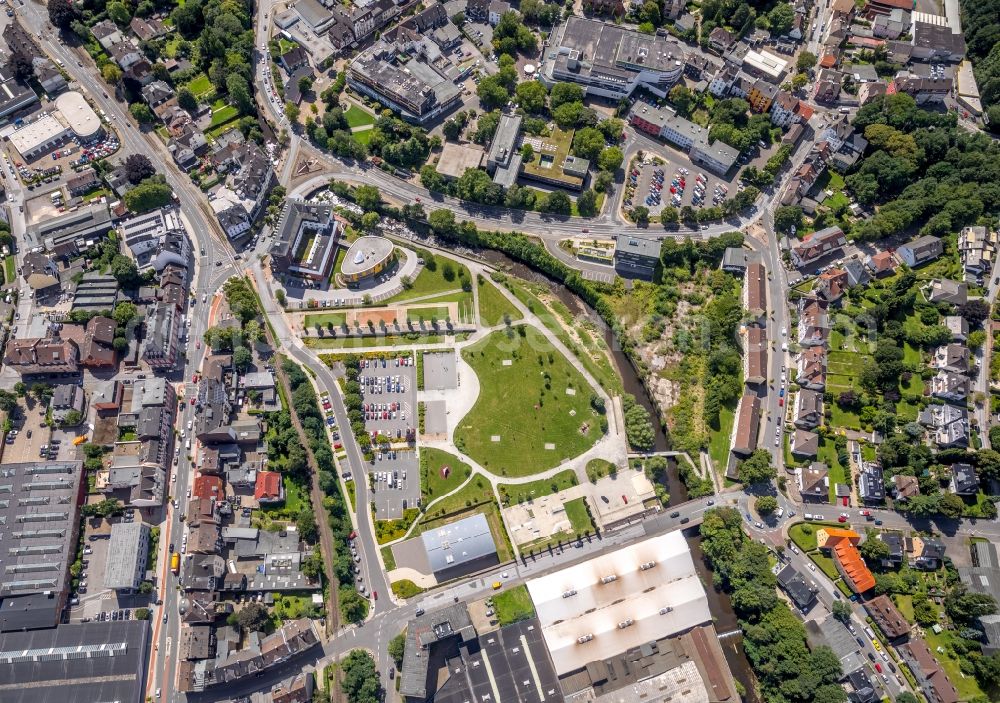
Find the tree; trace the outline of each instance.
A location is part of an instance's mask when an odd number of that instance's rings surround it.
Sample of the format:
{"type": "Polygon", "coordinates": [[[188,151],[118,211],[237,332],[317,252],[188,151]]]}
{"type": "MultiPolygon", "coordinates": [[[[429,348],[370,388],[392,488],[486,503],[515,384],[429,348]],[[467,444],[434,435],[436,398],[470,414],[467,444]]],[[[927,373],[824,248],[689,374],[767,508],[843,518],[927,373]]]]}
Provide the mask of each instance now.
{"type": "Polygon", "coordinates": [[[865,541],[861,545],[859,549],[861,554],[869,564],[876,565],[883,559],[890,557],[890,549],[888,545],[880,539],[873,530],[867,529],[865,541]]]}
{"type": "Polygon", "coordinates": [[[623,161],[623,155],[621,149],[617,147],[609,147],[602,150],[598,157],[598,168],[603,171],[612,172],[616,171],[621,165],[623,161]]]}
{"type": "Polygon", "coordinates": [[[528,113],[539,113],[543,111],[548,94],[544,86],[540,81],[530,80],[517,85],[515,92],[518,104],[528,113]]]}
{"type": "Polygon", "coordinates": [[[800,206],[793,205],[791,206],[783,206],[776,209],[774,213],[774,226],[776,230],[785,233],[790,233],[792,227],[799,229],[802,225],[803,212],[800,206]]]}
{"type": "Polygon", "coordinates": [[[179,106],[183,109],[189,112],[195,112],[198,107],[197,99],[191,91],[186,87],[182,87],[177,94],[177,101],[179,106]]]}
{"type": "Polygon", "coordinates": [[[585,109],[582,102],[573,102],[560,105],[551,111],[553,119],[561,129],[571,129],[577,127],[581,122],[585,113],[585,109]]]}
{"type": "Polygon", "coordinates": [[[231,626],[238,627],[247,632],[260,631],[269,622],[270,618],[267,608],[262,603],[252,602],[228,617],[228,622],[231,626]]]}
{"type": "Polygon", "coordinates": [[[364,650],[354,649],[346,656],[341,664],[344,676],[340,686],[349,703],[375,703],[383,698],[379,682],[379,674],[376,668],[376,664],[371,654],[364,650]]]}
{"type": "Polygon", "coordinates": [[[593,190],[585,189],[577,197],[577,209],[580,215],[586,217],[597,215],[597,195],[593,190]]]}
{"type": "Polygon", "coordinates": [[[803,51],[798,56],[796,60],[796,67],[799,72],[804,72],[812,68],[816,65],[818,60],[815,54],[807,51],[803,51]]]}
{"type": "Polygon", "coordinates": [[[132,212],[141,213],[169,204],[172,200],[173,190],[160,175],[145,180],[127,192],[124,197],[125,204],[132,212]]]}
{"type": "Polygon", "coordinates": [[[850,606],[844,601],[838,599],[833,602],[831,610],[832,614],[838,619],[845,623],[849,622],[851,617],[852,611],[850,606]]]}
{"type": "Polygon", "coordinates": [[[133,118],[140,124],[150,124],[155,120],[155,116],[151,109],[144,103],[137,102],[130,104],[129,111],[133,118]]]}
{"type": "Polygon", "coordinates": [[[969,322],[970,326],[978,326],[989,317],[990,311],[989,304],[984,300],[980,298],[974,298],[959,307],[961,315],[969,322]]]}
{"type": "Polygon", "coordinates": [[[603,134],[595,128],[591,127],[587,127],[578,130],[574,136],[572,144],[572,151],[575,156],[593,161],[597,159],[605,145],[605,140],[603,134]]]}
{"type": "Polygon", "coordinates": [[[65,427],[75,427],[81,424],[83,417],[82,412],[71,408],[65,415],[61,423],[65,427]]]}
{"type": "Polygon", "coordinates": [[[567,215],[570,214],[572,205],[568,195],[560,189],[549,194],[545,201],[543,206],[545,211],[550,213],[567,215]]]}
{"type": "Polygon", "coordinates": [[[141,280],[137,267],[133,260],[126,256],[117,253],[112,259],[110,263],[110,272],[118,281],[124,287],[135,287],[141,280]]]}
{"type": "Polygon", "coordinates": [[[341,586],[339,593],[339,604],[342,617],[349,622],[356,623],[362,622],[367,615],[369,605],[368,601],[357,592],[354,588],[347,586],[341,586]]]}
{"type": "Polygon", "coordinates": [[[0,390],[0,410],[10,413],[17,405],[17,394],[1,389],[0,390]]]}
{"type": "Polygon", "coordinates": [[[82,506],[81,513],[86,517],[100,517],[104,518],[124,514],[124,508],[120,501],[116,499],[106,498],[96,503],[92,503],[82,506]]]}
{"type": "Polygon", "coordinates": [[[754,451],[749,458],[740,463],[738,470],[738,477],[741,482],[747,485],[765,482],[769,482],[774,479],[776,475],[776,471],[772,464],[771,455],[766,449],[761,448],[754,451]]]}
{"type": "Polygon", "coordinates": [[[970,592],[964,584],[958,582],[945,597],[944,602],[945,611],[954,622],[961,624],[971,623],[978,618],[987,615],[991,615],[997,611],[997,602],[993,596],[985,593],[970,592]]]}
{"type": "Polygon", "coordinates": [[[118,0],[116,0],[107,4],[106,9],[109,16],[119,27],[124,27],[128,25],[132,17],[132,13],[124,3],[118,0]]]}
{"type": "Polygon", "coordinates": [[[380,215],[376,212],[370,211],[363,214],[361,220],[361,225],[364,230],[369,231],[374,231],[380,222],[380,215]]]}
{"type": "Polygon", "coordinates": [[[249,349],[244,346],[237,346],[233,352],[233,363],[234,367],[237,371],[244,372],[249,368],[252,362],[252,355],[249,349]]]}
{"type": "Polygon", "coordinates": [[[69,28],[70,24],[78,18],[77,12],[70,0],[48,0],[47,7],[49,21],[54,25],[61,29],[65,29],[69,28]]]}
{"type": "Polygon", "coordinates": [[[649,222],[649,211],[647,207],[639,205],[632,208],[630,214],[631,217],[636,224],[640,226],[646,226],[649,222]]]}
{"type": "Polygon", "coordinates": [[[767,516],[772,514],[778,509],[778,503],[776,497],[769,495],[765,495],[756,499],[754,508],[762,516],[767,516]]]}
{"type": "Polygon", "coordinates": [[[770,24],[772,36],[787,34],[791,28],[795,17],[794,9],[790,3],[777,3],[768,14],[767,18],[770,24]]]}
{"type": "Polygon", "coordinates": [[[356,188],[354,192],[354,198],[357,205],[365,211],[377,211],[382,201],[380,192],[375,186],[367,185],[361,185],[356,188]]]}
{"type": "Polygon", "coordinates": [[[592,184],[593,189],[598,192],[608,192],[613,184],[613,175],[606,171],[599,171],[593,179],[592,184]]]}
{"type": "Polygon", "coordinates": [[[486,77],[481,80],[477,88],[477,95],[484,110],[491,110],[499,108],[506,104],[510,98],[510,94],[508,90],[502,83],[498,75],[494,74],[486,77]]]}
{"type": "Polygon", "coordinates": [[[634,396],[628,394],[623,397],[623,406],[626,435],[629,446],[638,451],[647,451],[653,448],[655,439],[654,429],[648,412],[636,400],[634,396]]]}
{"type": "Polygon", "coordinates": [[[401,669],[403,657],[405,652],[405,643],[406,635],[404,630],[389,641],[387,648],[388,653],[395,663],[397,669],[401,669]]]}
{"type": "Polygon", "coordinates": [[[133,319],[137,316],[138,310],[135,304],[128,301],[122,301],[117,304],[112,314],[112,317],[119,327],[124,327],[133,319]]]}
{"type": "Polygon", "coordinates": [[[697,95],[690,89],[683,85],[683,83],[679,83],[670,90],[668,96],[670,101],[681,115],[689,116],[697,103],[697,95]]]}
{"type": "Polygon", "coordinates": [[[284,107],[284,113],[290,124],[298,121],[300,114],[300,107],[295,103],[287,100],[284,107]]]}
{"type": "Polygon", "coordinates": [[[431,213],[428,219],[428,223],[431,229],[435,234],[448,238],[454,237],[458,230],[458,226],[455,220],[454,214],[451,210],[439,209],[431,213]]]}
{"type": "Polygon", "coordinates": [[[149,158],[143,154],[130,154],[125,161],[125,174],[130,183],[134,185],[156,174],[155,168],[149,158]]]}
{"type": "Polygon", "coordinates": [[[552,88],[550,92],[550,105],[553,110],[566,103],[582,103],[583,99],[583,90],[578,84],[572,83],[556,83],[552,88]]]}

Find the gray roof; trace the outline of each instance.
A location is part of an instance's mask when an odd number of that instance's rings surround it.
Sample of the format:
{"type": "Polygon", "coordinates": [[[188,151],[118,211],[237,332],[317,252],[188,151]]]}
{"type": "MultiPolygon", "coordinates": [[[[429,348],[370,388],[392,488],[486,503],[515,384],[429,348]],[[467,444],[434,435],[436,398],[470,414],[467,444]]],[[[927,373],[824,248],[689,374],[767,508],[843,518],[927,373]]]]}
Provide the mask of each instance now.
{"type": "Polygon", "coordinates": [[[788,594],[799,608],[804,609],[809,607],[816,597],[815,593],[800,572],[796,571],[793,566],[789,564],[784,567],[777,575],[778,582],[788,594]]]}
{"type": "Polygon", "coordinates": [[[476,633],[465,603],[459,602],[411,619],[406,628],[406,639],[399,691],[401,695],[423,699],[427,696],[427,681],[429,658],[425,650],[441,640],[446,640],[454,636],[459,636],[463,642],[474,638],[476,633]]]}
{"type": "Polygon", "coordinates": [[[487,159],[488,164],[506,165],[516,149],[516,142],[522,123],[522,115],[510,115],[505,113],[501,115],[498,125],[491,144],[487,159]]]}
{"type": "Polygon", "coordinates": [[[661,246],[661,242],[652,238],[646,238],[635,236],[619,236],[616,240],[615,249],[615,253],[627,253],[631,255],[651,258],[655,260],[659,259],[661,246]]]}
{"type": "Polygon", "coordinates": [[[139,562],[145,562],[147,556],[145,552],[149,530],[149,526],[138,520],[130,522],[120,521],[112,525],[104,578],[105,587],[115,589],[128,589],[136,587],[136,573],[139,562]]]}
{"type": "Polygon", "coordinates": [[[4,673],[4,703],[33,703],[58,700],[62,703],[93,703],[97,701],[118,701],[122,703],[141,703],[145,693],[145,666],[150,628],[146,621],[129,621],[62,624],[53,628],[0,634],[0,668],[4,673]]]}
{"type": "Polygon", "coordinates": [[[103,237],[112,228],[110,212],[107,205],[103,203],[94,203],[29,226],[29,230],[36,240],[44,242],[45,246],[49,250],[79,238],[96,240],[103,237]]]}
{"type": "Polygon", "coordinates": [[[444,572],[496,553],[496,547],[487,520],[483,514],[479,513],[461,520],[425,532],[420,536],[430,565],[434,573],[444,572]]]}
{"type": "Polygon", "coordinates": [[[54,626],[58,622],[60,601],[59,594],[69,590],[68,568],[75,555],[71,552],[78,527],[79,504],[78,499],[82,468],[81,461],[9,463],[0,466],[0,552],[3,556],[3,569],[0,573],[0,630],[54,626]]]}

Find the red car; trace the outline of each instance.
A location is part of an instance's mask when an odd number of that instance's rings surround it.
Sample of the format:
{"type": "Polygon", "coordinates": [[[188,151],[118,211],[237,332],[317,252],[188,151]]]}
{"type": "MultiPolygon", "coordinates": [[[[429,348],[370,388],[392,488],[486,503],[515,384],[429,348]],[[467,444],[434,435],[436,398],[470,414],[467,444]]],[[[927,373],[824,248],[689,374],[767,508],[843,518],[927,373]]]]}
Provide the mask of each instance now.
{"type": "Polygon", "coordinates": [[[779,398],[779,407],[783,407],[784,403],[784,398],[779,398]]]}
{"type": "Polygon", "coordinates": [[[372,591],[373,599],[376,600],[378,599],[377,591],[372,591]]]}
{"type": "Polygon", "coordinates": [[[882,672],[882,668],[880,664],[876,662],[874,665],[877,672],[880,673],[882,672]]]}
{"type": "Polygon", "coordinates": [[[192,397],[190,400],[190,403],[192,406],[195,405],[196,401],[196,399],[192,397]]]}
{"type": "Polygon", "coordinates": [[[847,522],[847,518],[844,516],[842,515],[838,517],[838,522],[841,523],[845,523],[847,522]]]}

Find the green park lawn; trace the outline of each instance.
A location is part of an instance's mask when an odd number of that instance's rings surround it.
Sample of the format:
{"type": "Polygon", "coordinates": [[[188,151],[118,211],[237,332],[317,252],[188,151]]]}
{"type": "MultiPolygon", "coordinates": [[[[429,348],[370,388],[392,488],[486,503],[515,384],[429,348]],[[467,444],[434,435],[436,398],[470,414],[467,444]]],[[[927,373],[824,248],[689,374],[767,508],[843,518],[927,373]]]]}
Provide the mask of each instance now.
{"type": "Polygon", "coordinates": [[[508,317],[510,321],[518,321],[524,317],[521,313],[499,290],[493,283],[484,278],[478,285],[479,306],[480,318],[484,326],[492,326],[502,324],[508,317]]]}
{"type": "Polygon", "coordinates": [[[720,407],[719,418],[719,426],[718,430],[710,428],[709,437],[709,455],[715,469],[720,473],[724,473],[728,463],[730,437],[735,419],[735,405],[725,404],[720,407]]]}
{"type": "Polygon", "coordinates": [[[306,315],[304,319],[304,328],[320,327],[325,328],[331,326],[338,328],[346,323],[346,313],[336,312],[306,315]]]}
{"type": "Polygon", "coordinates": [[[586,471],[588,478],[592,483],[596,483],[600,478],[617,473],[617,466],[611,462],[600,458],[596,458],[589,461],[586,466],[586,471]]]}
{"type": "Polygon", "coordinates": [[[493,597],[495,612],[500,625],[504,626],[534,617],[535,610],[526,586],[522,584],[499,593],[493,597]]]}
{"type": "Polygon", "coordinates": [[[435,321],[442,323],[448,320],[450,316],[449,308],[445,306],[427,306],[425,307],[413,307],[407,309],[407,321],[414,324],[424,322],[430,322],[435,321]]]}
{"type": "Polygon", "coordinates": [[[236,118],[239,114],[239,110],[234,106],[228,104],[213,110],[209,130],[225,124],[236,118]]]}
{"type": "Polygon", "coordinates": [[[577,484],[577,479],[574,470],[567,469],[550,478],[519,484],[498,484],[498,491],[503,505],[517,504],[538,497],[553,494],[577,484]]]}
{"type": "Polygon", "coordinates": [[[430,344],[437,344],[446,341],[445,336],[430,334],[428,335],[393,335],[370,337],[351,337],[323,338],[309,337],[304,340],[305,345],[311,348],[322,350],[327,349],[364,349],[369,347],[392,346],[406,346],[430,344]]]}
{"type": "Polygon", "coordinates": [[[350,105],[346,111],[344,111],[344,116],[350,128],[366,126],[374,126],[376,118],[366,111],[354,105],[350,105]]]}
{"type": "Polygon", "coordinates": [[[437,497],[445,495],[459,487],[473,472],[470,466],[453,455],[440,449],[425,447],[419,449],[420,460],[421,482],[424,506],[437,497]],[[447,466],[448,471],[445,476],[443,471],[447,466]]]}
{"type": "Polygon", "coordinates": [[[412,282],[412,286],[385,302],[400,302],[437,294],[461,290],[463,280],[470,280],[470,274],[468,269],[465,265],[435,256],[422,249],[414,249],[415,254],[427,261],[429,256],[433,258],[433,270],[426,265],[412,282]]]}
{"type": "Polygon", "coordinates": [[[533,326],[520,325],[515,329],[495,332],[463,351],[463,357],[477,375],[481,391],[477,402],[456,430],[455,441],[457,446],[483,466],[500,475],[525,476],[544,471],[586,451],[601,435],[599,419],[590,406],[591,390],[581,374],[533,326]]]}

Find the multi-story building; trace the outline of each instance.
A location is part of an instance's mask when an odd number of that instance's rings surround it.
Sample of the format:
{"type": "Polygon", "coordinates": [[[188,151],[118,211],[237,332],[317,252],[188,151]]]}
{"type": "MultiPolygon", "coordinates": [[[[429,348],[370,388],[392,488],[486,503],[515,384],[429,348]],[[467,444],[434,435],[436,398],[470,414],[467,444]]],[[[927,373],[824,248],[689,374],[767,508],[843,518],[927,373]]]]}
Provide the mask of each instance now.
{"type": "Polygon", "coordinates": [[[104,587],[127,593],[138,589],[145,576],[149,546],[150,527],[139,519],[128,522],[117,522],[112,525],[110,540],[105,567],[104,587]]]}
{"type": "Polygon", "coordinates": [[[793,242],[791,248],[790,253],[793,264],[798,268],[809,266],[823,258],[839,255],[847,242],[844,232],[838,226],[832,226],[816,232],[804,239],[793,242]]]}
{"type": "Polygon", "coordinates": [[[961,230],[958,240],[958,249],[965,273],[966,281],[974,283],[991,270],[996,255],[997,245],[997,232],[985,226],[967,226],[961,230]]]}
{"type": "Polygon", "coordinates": [[[806,347],[810,346],[825,345],[829,336],[830,328],[828,313],[828,304],[825,300],[814,297],[804,297],[799,300],[798,308],[799,318],[797,333],[797,340],[800,345],[806,347]]]}
{"type": "Polygon", "coordinates": [[[661,244],[657,239],[640,237],[620,236],[615,241],[614,259],[616,271],[622,276],[635,277],[651,280],[656,266],[659,261],[661,244]]]}
{"type": "Polygon", "coordinates": [[[433,53],[426,43],[431,39],[423,39],[417,43],[398,40],[394,43],[379,41],[356,57],[350,64],[347,78],[350,86],[398,113],[405,120],[422,125],[454,109],[461,101],[461,90],[447,70],[451,65],[434,46],[433,53]],[[401,65],[397,58],[402,55],[409,57],[406,66],[401,65]]]}
{"type": "Polygon", "coordinates": [[[784,90],[779,90],[770,106],[772,124],[782,128],[786,128],[790,126],[799,119],[798,110],[799,100],[784,90]]]}
{"type": "Polygon", "coordinates": [[[671,108],[657,108],[646,103],[636,102],[630,114],[630,124],[647,133],[666,140],[683,151],[687,151],[692,161],[720,174],[728,173],[740,155],[738,150],[718,140],[709,142],[709,130],[679,116],[671,108]]]}
{"type": "Polygon", "coordinates": [[[676,41],[664,37],[647,35],[612,24],[573,16],[553,31],[548,42],[556,58],[545,62],[541,74],[542,79],[549,84],[562,81],[577,83],[583,86],[587,94],[616,99],[628,97],[638,86],[664,98],[683,73],[685,64],[685,51],[676,41]]]}
{"type": "Polygon", "coordinates": [[[938,258],[943,252],[943,243],[939,237],[924,235],[899,246],[896,251],[898,258],[910,268],[914,268],[930,262],[938,258]]]}
{"type": "Polygon", "coordinates": [[[334,218],[332,205],[289,199],[286,204],[277,229],[277,235],[271,249],[271,263],[275,270],[313,280],[326,280],[330,278],[340,235],[339,222],[334,218]]]}
{"type": "Polygon", "coordinates": [[[180,314],[175,305],[157,302],[148,316],[146,323],[146,335],[142,347],[142,358],[151,368],[165,370],[173,368],[177,362],[179,320],[180,314]]]}
{"type": "Polygon", "coordinates": [[[16,371],[23,376],[64,373],[76,373],[79,369],[79,350],[75,341],[54,336],[41,338],[12,339],[7,344],[4,357],[4,365],[16,371]]]}
{"type": "Polygon", "coordinates": [[[748,100],[753,111],[759,113],[765,113],[769,112],[774,101],[778,94],[779,90],[778,86],[762,78],[758,78],[754,83],[748,95],[748,100]]]}

